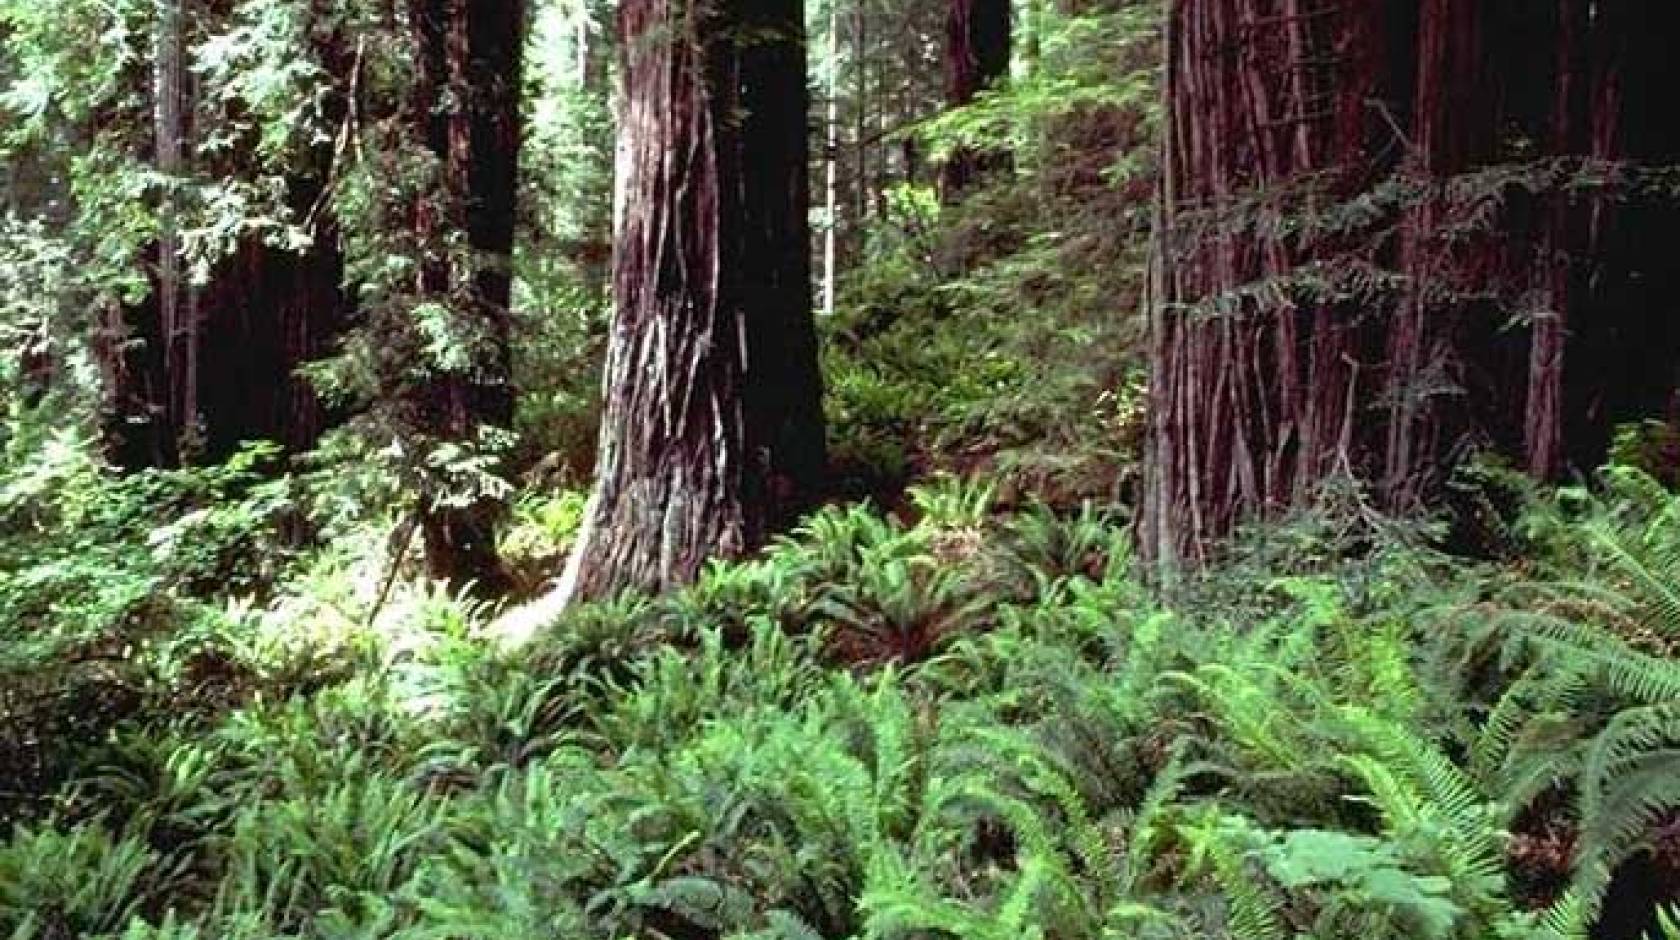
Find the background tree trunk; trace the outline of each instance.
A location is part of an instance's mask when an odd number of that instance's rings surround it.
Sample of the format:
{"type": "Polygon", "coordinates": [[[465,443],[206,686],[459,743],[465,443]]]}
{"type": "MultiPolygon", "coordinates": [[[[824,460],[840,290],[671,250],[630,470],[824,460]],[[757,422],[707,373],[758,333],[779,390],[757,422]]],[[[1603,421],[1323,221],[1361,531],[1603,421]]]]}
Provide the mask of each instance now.
{"type": "MultiPolygon", "coordinates": [[[[471,339],[465,368],[433,367],[433,375],[419,393],[424,425],[440,442],[477,443],[482,427],[509,427],[514,416],[509,359],[511,276],[520,136],[519,97],[524,31],[523,0],[417,0],[412,10],[420,68],[414,107],[427,146],[438,161],[441,190],[436,200],[422,199],[416,207],[415,229],[425,258],[420,275],[420,300],[445,306],[471,339]],[[466,252],[448,244],[454,232],[466,235],[466,252]]],[[[420,514],[428,571],[433,577],[457,584],[473,583],[482,594],[498,594],[508,582],[494,543],[500,504],[490,497],[442,500],[425,493],[420,514]]]]}
{"type": "MultiPolygon", "coordinates": [[[[954,109],[971,104],[978,94],[1007,77],[1011,58],[1011,6],[1009,0],[949,0],[945,58],[947,106],[954,109]]],[[[941,197],[950,202],[958,198],[979,173],[1006,164],[1008,155],[997,153],[982,153],[960,148],[946,160],[941,172],[941,197]]]]}
{"type": "Polygon", "coordinates": [[[735,558],[757,546],[812,495],[825,463],[810,283],[807,102],[802,5],[796,0],[714,5],[675,0],[627,0],[620,7],[622,110],[619,180],[621,199],[615,266],[616,311],[605,374],[606,402],[595,496],[561,591],[563,598],[595,598],[627,590],[660,591],[691,581],[708,558],[735,558]]]}
{"type": "Polygon", "coordinates": [[[832,316],[836,311],[838,275],[839,200],[838,195],[840,134],[839,89],[839,21],[837,0],[830,0],[825,74],[827,99],[825,109],[824,146],[823,157],[825,178],[822,310],[824,316],[832,316]]]}
{"type": "Polygon", "coordinates": [[[1606,219],[1650,211],[1672,224],[1673,200],[1623,202],[1619,196],[1570,197],[1568,179],[1676,157],[1674,134],[1617,98],[1626,87],[1661,87],[1674,68],[1647,51],[1637,82],[1628,73],[1646,35],[1673,36],[1673,13],[1651,4],[1442,0],[1334,3],[1329,0],[1174,0],[1167,32],[1165,166],[1151,317],[1152,418],[1141,534],[1146,552],[1161,560],[1204,561],[1208,544],[1244,518],[1270,518],[1312,499],[1326,479],[1340,476],[1369,485],[1384,508],[1407,512],[1430,499],[1454,463],[1475,449],[1497,449],[1544,475],[1601,460],[1610,423],[1661,405],[1674,387],[1675,330],[1662,325],[1661,301],[1641,288],[1661,269],[1651,255],[1624,261],[1605,243],[1606,219]],[[1613,348],[1646,381],[1605,383],[1603,352],[1613,348]],[[1607,127],[1649,129],[1649,144],[1634,152],[1613,141],[1607,127]],[[1641,400],[1605,407],[1612,388],[1651,387],[1641,400]],[[1594,323],[1570,332],[1590,306],[1594,323]],[[1638,349],[1615,338],[1640,335],[1638,349]],[[1522,182],[1501,182],[1501,167],[1522,182]],[[1355,209],[1371,217],[1350,225],[1355,209]]]}
{"type": "Polygon", "coordinates": [[[855,106],[853,135],[855,155],[854,200],[852,215],[859,237],[857,248],[860,257],[864,247],[865,228],[872,203],[871,184],[871,161],[872,135],[869,128],[872,108],[870,72],[869,21],[866,0],[853,0],[851,33],[853,68],[856,85],[854,89],[855,106]]]}
{"type": "Polygon", "coordinates": [[[164,182],[158,213],[158,240],[155,281],[165,380],[164,425],[169,436],[168,451],[190,457],[200,450],[198,388],[200,352],[197,298],[182,268],[177,187],[183,183],[189,170],[191,95],[187,64],[188,0],[159,0],[156,6],[154,122],[155,167],[164,182]]]}

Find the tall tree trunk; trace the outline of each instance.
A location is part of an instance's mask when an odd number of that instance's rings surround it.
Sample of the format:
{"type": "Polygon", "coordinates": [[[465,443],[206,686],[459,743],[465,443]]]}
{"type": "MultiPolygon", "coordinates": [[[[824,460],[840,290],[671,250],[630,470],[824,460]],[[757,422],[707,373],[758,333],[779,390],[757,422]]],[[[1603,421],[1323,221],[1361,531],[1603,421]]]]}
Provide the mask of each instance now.
{"type": "Polygon", "coordinates": [[[852,55],[855,82],[855,108],[853,133],[856,164],[853,216],[856,229],[856,255],[861,256],[865,234],[865,225],[871,206],[871,143],[869,131],[871,104],[870,57],[867,8],[865,0],[853,0],[852,55]]]}
{"type": "MultiPolygon", "coordinates": [[[[949,0],[945,52],[946,104],[953,109],[971,104],[978,94],[1007,77],[1011,54],[1011,5],[1009,0],[949,0]]],[[[981,172],[1007,164],[1007,155],[997,152],[986,153],[960,148],[947,159],[941,173],[941,195],[948,201],[956,200],[981,172]]]]}
{"type": "Polygon", "coordinates": [[[167,395],[163,408],[170,450],[190,458],[200,451],[198,378],[200,352],[197,298],[182,269],[177,189],[189,171],[190,121],[192,102],[186,61],[188,0],[158,0],[156,8],[154,119],[155,167],[165,186],[159,208],[156,285],[167,395]]]}
{"type": "Polygon", "coordinates": [[[1240,513],[1286,505],[1351,457],[1357,421],[1349,392],[1363,356],[1357,328],[1358,304],[1305,304],[1289,296],[1244,297],[1239,287],[1288,276],[1315,248],[1277,238],[1257,238],[1221,217],[1247,194],[1279,193],[1274,202],[1260,199],[1250,207],[1255,231],[1273,230],[1288,205],[1281,196],[1291,179],[1318,172],[1329,195],[1345,195],[1365,177],[1364,154],[1380,152],[1378,135],[1362,103],[1383,89],[1382,61],[1374,51],[1380,25],[1359,14],[1309,17],[1301,0],[1281,0],[1268,30],[1252,31],[1259,11],[1243,0],[1176,0],[1166,30],[1166,130],[1158,247],[1151,287],[1152,425],[1147,458],[1149,488],[1143,527],[1145,549],[1160,558],[1199,561],[1208,539],[1227,531],[1240,513]]]}
{"type": "Polygon", "coordinates": [[[678,0],[626,0],[620,7],[622,105],[621,204],[615,264],[615,313],[605,378],[606,401],[596,493],[559,595],[564,599],[603,597],[625,590],[660,591],[689,582],[708,558],[734,558],[756,547],[812,494],[825,464],[809,281],[807,102],[802,3],[790,0],[717,5],[678,0]]]}
{"type": "MultiPolygon", "coordinates": [[[[1173,0],[1167,37],[1165,158],[1159,248],[1151,287],[1152,418],[1141,534],[1144,550],[1163,562],[1204,560],[1208,544],[1244,518],[1272,518],[1309,500],[1333,476],[1365,483],[1390,510],[1409,511],[1435,494],[1454,461],[1478,446],[1498,449],[1545,475],[1604,451],[1572,449],[1565,428],[1605,421],[1587,414],[1626,383],[1608,379],[1590,339],[1637,329],[1648,345],[1619,351],[1656,386],[1672,390],[1676,330],[1646,328],[1661,302],[1636,288],[1637,304],[1599,307],[1595,322],[1573,332],[1585,282],[1600,296],[1637,284],[1659,268],[1653,257],[1610,272],[1615,254],[1602,243],[1608,197],[1579,200],[1564,184],[1586,158],[1618,160],[1631,152],[1606,141],[1603,123],[1658,124],[1612,98],[1631,83],[1620,54],[1675,17],[1652,9],[1637,28],[1627,5],[1555,0],[1543,5],[1505,0],[1384,0],[1360,5],[1314,0],[1173,0]],[[1524,159],[1555,188],[1530,197],[1489,169],[1524,159]],[[1527,331],[1505,328],[1516,303],[1539,313],[1527,331]],[[1595,377],[1571,384],[1569,362],[1584,354],[1595,377]]],[[[1675,160],[1670,132],[1640,159],[1675,160]]],[[[1673,72],[1654,55],[1646,61],[1654,76],[1673,72]]]]}
{"type": "MultiPolygon", "coordinates": [[[[440,191],[436,199],[421,199],[416,209],[415,228],[425,258],[420,275],[420,301],[444,306],[470,339],[466,365],[457,368],[433,363],[432,376],[419,393],[426,429],[440,441],[474,447],[484,428],[506,428],[512,421],[509,352],[511,273],[520,138],[519,95],[524,33],[523,0],[415,0],[410,14],[415,28],[420,72],[413,105],[428,147],[438,162],[440,191]],[[466,252],[449,245],[456,234],[465,234],[466,252]]],[[[504,589],[508,578],[497,554],[495,532],[500,504],[489,496],[423,494],[420,516],[428,570],[433,577],[494,595],[504,589]]]]}
{"type": "Polygon", "coordinates": [[[822,312],[825,317],[835,314],[838,273],[838,196],[840,129],[839,100],[839,27],[838,0],[830,0],[826,65],[826,108],[824,166],[825,170],[824,259],[822,298],[822,312]]]}

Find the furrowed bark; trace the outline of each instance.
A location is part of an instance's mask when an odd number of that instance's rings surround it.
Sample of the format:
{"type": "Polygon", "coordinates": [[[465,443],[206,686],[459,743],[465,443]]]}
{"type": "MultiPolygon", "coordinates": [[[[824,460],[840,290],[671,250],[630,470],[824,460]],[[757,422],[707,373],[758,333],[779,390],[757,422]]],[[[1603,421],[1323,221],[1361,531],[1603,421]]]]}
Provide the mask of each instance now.
{"type": "Polygon", "coordinates": [[[1675,265],[1658,262],[1657,234],[1676,222],[1675,199],[1629,191],[1640,169],[1680,160],[1677,134],[1650,100],[1631,102],[1633,90],[1673,86],[1676,57],[1656,52],[1677,34],[1675,11],[1651,2],[1395,0],[1355,4],[1316,0],[1173,0],[1167,37],[1165,162],[1158,256],[1151,286],[1152,420],[1140,544],[1162,564],[1205,562],[1210,544],[1245,519],[1274,518],[1310,502],[1325,481],[1338,476],[1364,485],[1381,507],[1402,513],[1429,504],[1456,463],[1477,450],[1504,453],[1540,476],[1590,468],[1602,458],[1613,424],[1671,408],[1680,335],[1655,287],[1672,297],[1675,265]],[[1581,196],[1568,181],[1598,175],[1608,184],[1581,196]]]}
{"type": "Polygon", "coordinates": [[[629,0],[620,6],[622,109],[614,318],[605,377],[606,402],[595,496],[560,592],[565,599],[606,597],[625,590],[659,592],[692,581],[708,558],[736,558],[759,545],[813,494],[825,462],[810,290],[805,54],[801,3],[788,0],[712,5],[673,0],[629,0]]]}
{"type": "Polygon", "coordinates": [[[1150,555],[1200,564],[1210,539],[1224,533],[1247,511],[1273,511],[1302,497],[1316,482],[1350,461],[1359,428],[1349,393],[1369,352],[1356,303],[1314,298],[1288,288],[1287,279],[1319,258],[1346,250],[1333,235],[1285,235],[1286,214],[1351,192],[1368,178],[1367,154],[1377,151],[1382,135],[1361,102],[1378,94],[1386,78],[1376,25],[1368,18],[1327,14],[1305,6],[1308,0],[1175,2],[1165,35],[1168,115],[1156,260],[1151,290],[1152,425],[1146,460],[1148,487],[1142,534],[1150,555]]]}

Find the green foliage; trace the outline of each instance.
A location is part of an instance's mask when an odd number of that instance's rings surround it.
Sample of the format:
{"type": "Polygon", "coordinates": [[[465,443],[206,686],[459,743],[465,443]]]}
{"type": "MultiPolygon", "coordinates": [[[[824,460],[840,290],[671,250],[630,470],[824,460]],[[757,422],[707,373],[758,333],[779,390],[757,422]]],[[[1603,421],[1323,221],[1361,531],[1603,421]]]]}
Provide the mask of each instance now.
{"type": "Polygon", "coordinates": [[[1081,121],[1111,122],[1121,114],[1133,134],[1147,139],[1160,119],[1158,76],[1153,66],[1158,35],[1157,12],[1146,3],[1094,4],[1080,14],[1038,12],[1038,34],[1031,37],[1037,60],[1001,88],[982,93],[974,104],[945,112],[921,127],[938,160],[959,147],[978,150],[1005,149],[1048,185],[1070,168],[1050,166],[1059,161],[1115,160],[1095,168],[1115,189],[1148,177],[1152,170],[1144,151],[1116,153],[1065,137],[1065,126],[1081,121]]]}
{"type": "Polygon", "coordinates": [[[19,785],[25,794],[68,773],[79,752],[97,742],[130,712],[163,705],[190,711],[216,711],[249,680],[284,680],[286,656],[266,657],[246,621],[251,600],[267,596],[292,569],[296,556],[287,533],[294,518],[290,484],[264,481],[273,450],[254,446],[224,465],[115,477],[95,455],[93,445],[75,427],[54,432],[20,430],[0,459],[0,762],[17,786],[0,786],[0,819],[40,807],[11,806],[19,785]]]}
{"type": "Polygon", "coordinates": [[[553,495],[528,493],[514,501],[511,513],[500,538],[499,553],[509,568],[522,574],[526,582],[536,582],[542,575],[560,568],[583,519],[588,495],[575,491],[563,491],[553,495]]]}
{"type": "Polygon", "coordinates": [[[442,806],[405,782],[374,775],[345,774],[339,782],[320,781],[321,791],[256,803],[235,816],[220,853],[227,863],[214,906],[228,912],[257,912],[279,928],[294,928],[318,917],[366,918],[379,915],[382,906],[408,884],[425,859],[442,845],[442,806]]]}
{"type": "Polygon", "coordinates": [[[1614,465],[1640,469],[1672,488],[1680,485],[1680,427],[1672,422],[1647,420],[1636,424],[1625,425],[1618,428],[1610,450],[1610,462],[1614,465]]]}
{"type": "MultiPolygon", "coordinates": [[[[0,225],[0,343],[49,354],[72,377],[38,395],[22,358],[0,365],[0,817],[15,824],[0,849],[0,937],[146,940],[516,937],[928,938],[1573,938],[1585,934],[1629,858],[1660,850],[1680,801],[1680,504],[1665,487],[1669,440],[1654,426],[1626,432],[1596,485],[1543,492],[1506,469],[1482,465],[1461,477],[1454,537],[1491,557],[1475,564],[1424,548],[1442,527],[1379,517],[1356,487],[1328,485],[1315,512],[1241,534],[1209,573],[1158,594],[1134,576],[1124,496],[1136,472],[1145,398],[1137,307],[1156,128],[1156,8],[1123,2],[1078,15],[1033,8],[1033,61],[973,105],[888,137],[1012,152],[1014,164],[949,205],[912,179],[891,186],[868,221],[850,219],[838,315],[822,324],[834,454],[843,489],[881,502],[823,507],[753,560],[712,566],[686,591],[574,607],[516,649],[488,631],[493,610],[413,576],[404,525],[416,495],[443,504],[512,496],[512,469],[526,474],[499,545],[526,589],[551,576],[576,533],[593,446],[610,196],[609,116],[598,75],[605,4],[539,3],[532,34],[525,194],[509,372],[522,393],[514,429],[447,439],[404,404],[425,381],[471,368],[494,343],[448,302],[414,291],[422,259],[478,264],[458,238],[418,243],[412,212],[436,211],[437,165],[410,134],[411,36],[374,5],[250,1],[201,17],[193,40],[205,170],[167,181],[141,168],[148,107],[129,91],[154,21],[149,3],[0,3],[5,219],[0,225]],[[248,234],[291,244],[311,234],[276,183],[328,154],[333,166],[321,211],[337,214],[361,308],[356,328],[310,376],[352,423],[285,475],[261,447],[222,465],[117,477],[96,455],[89,313],[146,292],[137,257],[165,189],[178,197],[201,270],[248,234]],[[354,120],[337,109],[357,81],[354,120]]],[[[871,2],[904,32],[852,37],[866,53],[938,30],[936,8],[871,2]]],[[[921,47],[874,76],[927,84],[921,47]]]]}
{"type": "Polygon", "coordinates": [[[158,856],[138,839],[117,837],[96,821],[65,831],[50,827],[16,829],[0,848],[0,932],[19,940],[31,940],[67,936],[88,936],[114,932],[139,912],[160,875],[158,856]]]}
{"type": "MultiPolygon", "coordinates": [[[[1255,557],[1183,590],[1184,607],[1163,610],[1129,576],[1121,526],[1096,509],[998,514],[991,484],[940,480],[916,490],[913,527],[860,508],[824,510],[755,563],[715,567],[689,592],[574,609],[528,646],[501,650],[478,630],[486,611],[453,595],[402,588],[375,630],[333,644],[318,679],[173,722],[126,722],[57,801],[71,815],[100,807],[103,819],[20,829],[0,858],[84,931],[145,937],[652,935],[915,937],[1575,937],[1582,933],[1620,862],[1646,847],[1673,805],[1675,700],[1666,660],[1611,631],[1662,623],[1663,597],[1626,559],[1661,557],[1666,503],[1605,502],[1594,525],[1530,529],[1574,533],[1553,558],[1595,557],[1590,585],[1449,564],[1399,545],[1257,580],[1255,557]],[[1575,828],[1573,891],[1536,896],[1514,870],[1515,842],[1538,821],[1575,828]],[[910,634],[938,640],[901,649],[910,634]]],[[[15,902],[8,931],[44,931],[35,908],[15,902]]]]}
{"type": "Polygon", "coordinates": [[[859,239],[859,262],[843,275],[836,316],[823,322],[828,415],[836,469],[855,493],[888,497],[914,476],[945,470],[998,477],[1000,502],[1012,506],[1033,492],[1063,507],[1089,497],[1109,503],[1136,469],[1142,426],[1141,321],[1132,315],[1142,291],[1144,232],[1154,169],[1149,144],[1157,123],[1154,60],[1156,11],[1147,4],[1120,3],[1074,15],[1040,9],[1034,37],[1038,62],[968,107],[947,111],[904,132],[940,155],[960,147],[1009,151],[1016,173],[996,175],[957,204],[942,205],[932,188],[910,180],[888,187],[859,239]]]}

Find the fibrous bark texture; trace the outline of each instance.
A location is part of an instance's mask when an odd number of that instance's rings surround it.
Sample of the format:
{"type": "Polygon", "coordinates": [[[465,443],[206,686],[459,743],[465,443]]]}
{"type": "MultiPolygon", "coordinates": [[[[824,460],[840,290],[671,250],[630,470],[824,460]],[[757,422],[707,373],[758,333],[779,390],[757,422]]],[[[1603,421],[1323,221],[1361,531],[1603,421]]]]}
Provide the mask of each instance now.
{"type": "Polygon", "coordinates": [[[605,378],[605,408],[595,497],[561,592],[569,599],[599,597],[629,589],[658,592],[690,581],[708,558],[732,558],[756,547],[812,494],[825,465],[816,347],[809,282],[807,99],[802,5],[795,0],[748,0],[723,5],[680,0],[628,0],[620,6],[622,101],[614,317],[605,378]]]}
{"type": "Polygon", "coordinates": [[[1676,219],[1673,201],[1641,189],[1648,167],[1680,159],[1673,123],[1635,96],[1675,85],[1677,58],[1657,52],[1675,33],[1676,11],[1655,0],[1420,0],[1173,0],[1167,32],[1163,196],[1150,308],[1153,411],[1141,532],[1145,551],[1161,561],[1202,561],[1210,543],[1245,518],[1270,518],[1306,502],[1333,476],[1359,481],[1389,510],[1410,511],[1434,495],[1454,462],[1474,450],[1499,450],[1543,477],[1599,460],[1615,423],[1662,409],[1673,390],[1677,331],[1662,312],[1677,275],[1649,248],[1676,219]]]}
{"type": "MultiPolygon", "coordinates": [[[[978,94],[1007,77],[1011,59],[1011,6],[1008,0],[949,0],[945,52],[946,104],[953,109],[972,104],[978,94]]],[[[978,174],[1008,164],[1008,155],[1000,152],[983,153],[960,147],[947,160],[941,171],[941,195],[948,200],[955,199],[970,185],[978,174]]]]}

